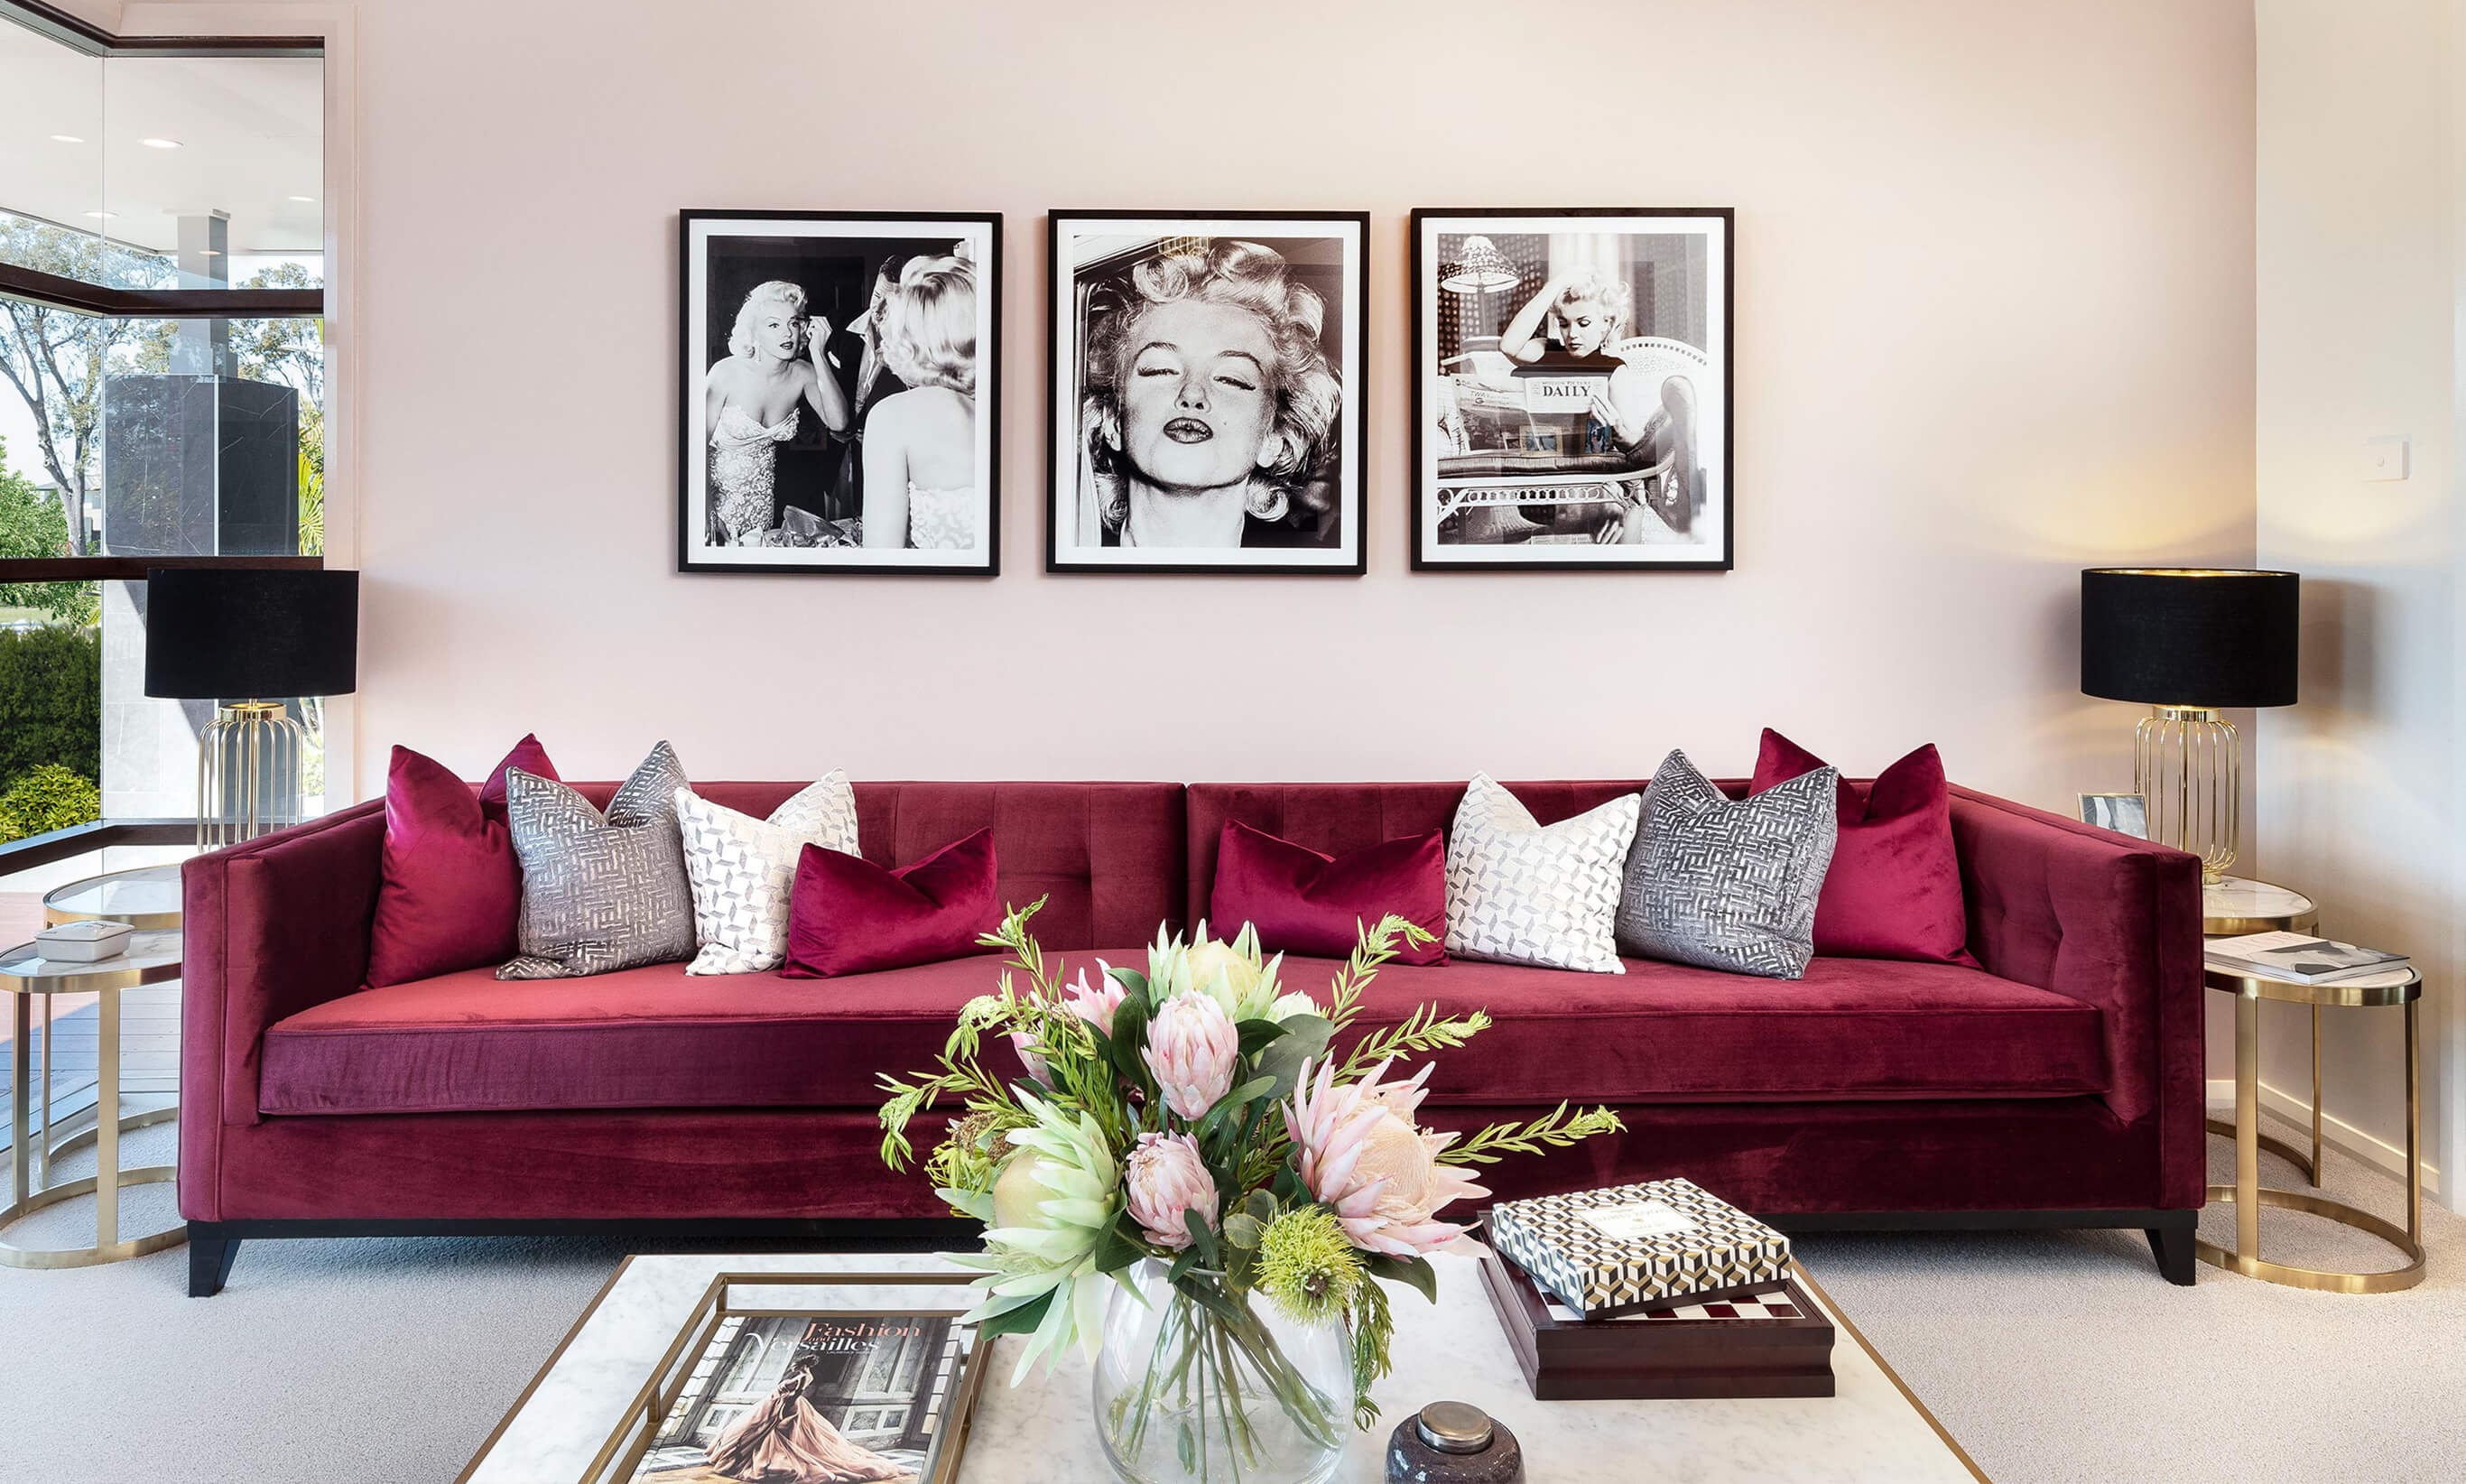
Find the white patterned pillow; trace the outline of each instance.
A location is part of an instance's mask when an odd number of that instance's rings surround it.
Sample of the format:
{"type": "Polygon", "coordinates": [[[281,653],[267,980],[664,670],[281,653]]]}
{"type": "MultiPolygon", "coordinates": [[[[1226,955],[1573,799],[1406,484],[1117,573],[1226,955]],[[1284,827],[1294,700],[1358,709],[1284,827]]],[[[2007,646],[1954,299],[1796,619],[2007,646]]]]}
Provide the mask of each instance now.
{"type": "Polygon", "coordinates": [[[1626,795],[1551,826],[1540,826],[1521,802],[1486,774],[1473,777],[1457,811],[1446,855],[1446,950],[1451,954],[1536,966],[1624,974],[1613,934],[1625,864],[1636,830],[1639,797],[1626,795]]]}
{"type": "Polygon", "coordinates": [[[692,898],[699,951],[686,971],[689,975],[745,974],[777,969],[784,960],[793,884],[802,846],[808,843],[849,855],[859,855],[858,821],[852,789],[844,771],[834,770],[780,804],[766,821],[705,799],[684,787],[676,791],[675,799],[692,898]]]}

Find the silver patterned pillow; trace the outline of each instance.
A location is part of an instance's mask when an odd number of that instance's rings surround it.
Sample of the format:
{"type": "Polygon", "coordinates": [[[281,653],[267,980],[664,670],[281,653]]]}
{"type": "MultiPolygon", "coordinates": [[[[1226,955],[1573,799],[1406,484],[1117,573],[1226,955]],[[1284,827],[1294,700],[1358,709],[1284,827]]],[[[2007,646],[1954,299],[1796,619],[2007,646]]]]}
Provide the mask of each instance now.
{"type": "Polygon", "coordinates": [[[1471,779],[1455,815],[1446,851],[1446,948],[1452,955],[1536,966],[1623,975],[1613,937],[1613,919],[1620,900],[1622,864],[1636,829],[1637,797],[1624,795],[1574,818],[1543,827],[1513,794],[1485,774],[1471,779]]]}
{"type": "Polygon", "coordinates": [[[1799,979],[1812,956],[1812,927],[1818,897],[1837,841],[1836,768],[1821,768],[1741,800],[1733,800],[1700,773],[1679,750],[1670,752],[1644,797],[1641,821],[1627,860],[1617,921],[1617,944],[1625,954],[1768,978],[1799,979]]]}
{"type": "Polygon", "coordinates": [[[517,934],[518,956],[496,971],[499,979],[533,979],[588,976],[641,965],[691,958],[696,951],[695,919],[673,796],[689,782],[671,746],[662,740],[616,792],[604,816],[572,788],[513,768],[507,775],[508,825],[525,881],[517,934]]]}

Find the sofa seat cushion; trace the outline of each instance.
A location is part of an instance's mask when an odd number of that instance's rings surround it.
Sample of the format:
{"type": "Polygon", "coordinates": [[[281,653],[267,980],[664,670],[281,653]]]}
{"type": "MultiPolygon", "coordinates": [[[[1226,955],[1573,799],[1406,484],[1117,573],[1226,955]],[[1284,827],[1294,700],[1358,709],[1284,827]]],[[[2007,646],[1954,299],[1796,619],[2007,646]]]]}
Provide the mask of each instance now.
{"type": "MultiPolygon", "coordinates": [[[[1462,1048],[1439,1055],[1430,1084],[1433,1103],[1782,1101],[2074,1095],[2104,1091],[2109,1082],[2099,1012],[2079,1001],[1959,966],[1818,956],[1797,981],[1759,978],[1631,957],[1622,977],[1599,976],[1461,959],[1435,969],[1388,964],[1369,988],[1360,1025],[1396,1023],[1426,1001],[1452,1014],[1485,1008],[1496,1023],[1462,1048]]],[[[1322,1001],[1339,961],[1288,957],[1280,977],[1288,989],[1307,989],[1322,1001]]]]}
{"type": "MultiPolygon", "coordinates": [[[[689,978],[683,962],[651,965],[581,978],[501,982],[482,970],[361,991],[279,1021],[265,1034],[258,1107],[266,1114],[721,1107],[858,1107],[879,1105],[878,1075],[927,1069],[943,1046],[961,1004],[996,987],[998,956],[979,956],[820,981],[765,974],[689,978]]],[[[1113,962],[1144,962],[1139,951],[1125,949],[1109,956],[1113,962]]]]}
{"type": "MultiPolygon", "coordinates": [[[[878,1106],[878,1075],[926,1069],[945,1044],[958,1007],[994,987],[998,957],[983,956],[818,981],[767,976],[688,977],[682,963],[653,965],[580,979],[501,982],[483,969],[358,992],[281,1020],[266,1032],[258,1103],[265,1115],[636,1108],[878,1106]]],[[[1619,977],[1463,960],[1437,967],[1385,966],[1366,997],[1361,1027],[1397,1023],[1426,1000],[1451,1012],[1486,1007],[1497,1023],[1461,1049],[1441,1056],[1431,1083],[1434,1103],[1785,1101],[2075,1095],[2105,1091],[2108,1079],[2098,1011],[2079,1001],[1959,966],[1817,956],[1800,981],[1760,979],[1635,958],[1619,977]]],[[[1284,982],[1323,999],[1338,960],[1286,957],[1284,982]]],[[[1142,948],[1099,951],[1113,964],[1144,965],[1142,948]]],[[[1065,954],[1070,975],[1099,955],[1065,954]]]]}

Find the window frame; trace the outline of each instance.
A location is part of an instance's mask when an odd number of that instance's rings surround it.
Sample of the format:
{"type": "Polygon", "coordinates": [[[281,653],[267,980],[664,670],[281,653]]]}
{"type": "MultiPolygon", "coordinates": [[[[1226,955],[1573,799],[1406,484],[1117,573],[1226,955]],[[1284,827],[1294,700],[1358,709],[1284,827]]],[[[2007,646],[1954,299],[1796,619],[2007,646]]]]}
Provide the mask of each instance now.
{"type": "MultiPolygon", "coordinates": [[[[8,264],[0,264],[0,297],[101,319],[318,318],[333,328],[332,277],[316,289],[118,289],[8,264]]],[[[91,57],[314,57],[325,62],[330,89],[337,25],[348,26],[317,6],[294,13],[300,19],[326,22],[327,34],[206,35],[113,34],[44,0],[0,0],[0,24],[16,24],[91,57]]],[[[149,569],[324,569],[326,555],[101,556],[0,559],[0,583],[144,581],[149,569]]],[[[103,819],[0,845],[0,874],[8,874],[117,845],[193,843],[194,819],[103,819]]],[[[327,140],[328,259],[336,239],[332,188],[333,105],[329,96],[327,140]]]]}

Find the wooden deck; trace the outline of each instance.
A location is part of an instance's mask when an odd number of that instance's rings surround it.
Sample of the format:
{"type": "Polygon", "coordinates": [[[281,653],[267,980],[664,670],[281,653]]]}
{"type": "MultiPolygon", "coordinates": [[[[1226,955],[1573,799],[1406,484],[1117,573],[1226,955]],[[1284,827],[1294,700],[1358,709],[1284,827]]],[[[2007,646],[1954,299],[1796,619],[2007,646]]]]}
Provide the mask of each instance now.
{"type": "MultiPolygon", "coordinates": [[[[177,1093],[180,1040],[180,986],[176,981],[122,992],[122,1090],[124,1096],[177,1093]]],[[[53,1123],[56,1131],[80,1127],[89,1120],[95,1103],[100,1030],[95,996],[53,996],[53,1123]]],[[[40,924],[40,900],[35,893],[0,892],[0,948],[28,940],[40,924]]],[[[0,1097],[13,1107],[13,1023],[16,996],[0,991],[0,1097]]],[[[43,1031],[43,996],[31,1001],[30,1081],[39,1088],[43,1031]]],[[[0,1153],[9,1150],[12,1136],[10,1118],[0,1113],[0,1153]]],[[[38,1128],[41,1114],[37,1108],[30,1117],[38,1128]]]]}

